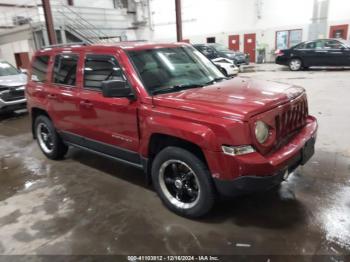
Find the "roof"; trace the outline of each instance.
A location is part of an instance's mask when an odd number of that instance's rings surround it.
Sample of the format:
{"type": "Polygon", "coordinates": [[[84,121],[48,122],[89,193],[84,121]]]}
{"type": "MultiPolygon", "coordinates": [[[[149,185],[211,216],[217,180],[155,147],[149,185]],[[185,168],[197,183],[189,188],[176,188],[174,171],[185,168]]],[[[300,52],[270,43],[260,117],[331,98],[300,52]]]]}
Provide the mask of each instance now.
{"type": "Polygon", "coordinates": [[[82,43],[75,43],[64,45],[56,45],[45,47],[38,52],[48,52],[52,50],[58,51],[81,50],[93,50],[108,49],[119,48],[125,50],[144,50],[148,49],[167,48],[190,45],[185,43],[157,43],[153,42],[135,41],[127,41],[125,42],[112,43],[104,44],[94,44],[90,45],[82,43]]]}

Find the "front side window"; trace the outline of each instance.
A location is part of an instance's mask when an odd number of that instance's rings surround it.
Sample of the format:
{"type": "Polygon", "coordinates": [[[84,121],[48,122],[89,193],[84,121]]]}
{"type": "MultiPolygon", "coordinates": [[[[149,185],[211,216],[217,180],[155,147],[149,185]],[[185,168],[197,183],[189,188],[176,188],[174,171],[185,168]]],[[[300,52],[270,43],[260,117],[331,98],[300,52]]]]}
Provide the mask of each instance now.
{"type": "Polygon", "coordinates": [[[102,90],[102,81],[115,80],[126,79],[119,64],[114,56],[106,55],[87,55],[85,60],[84,75],[84,88],[98,90],[102,90]]]}
{"type": "Polygon", "coordinates": [[[161,48],[135,51],[129,51],[128,54],[140,76],[143,82],[145,87],[150,94],[155,94],[159,92],[170,92],[178,90],[176,87],[180,87],[201,86],[206,84],[219,78],[224,78],[223,74],[216,68],[214,64],[198,51],[192,47],[186,47],[161,48]]]}
{"type": "Polygon", "coordinates": [[[78,61],[78,55],[72,54],[60,54],[55,57],[55,60],[53,76],[53,82],[57,84],[59,84],[71,86],[75,86],[76,84],[77,67],[78,61]]]}
{"type": "Polygon", "coordinates": [[[325,42],[325,48],[330,49],[340,49],[344,47],[344,45],[338,41],[334,40],[329,40],[325,42]]]}
{"type": "Polygon", "coordinates": [[[7,62],[0,61],[0,76],[6,76],[15,75],[19,74],[19,71],[13,66],[7,62]]]}
{"type": "Polygon", "coordinates": [[[51,57],[47,56],[36,56],[32,64],[32,69],[31,80],[37,82],[45,82],[48,70],[49,58],[51,57]]]}
{"type": "Polygon", "coordinates": [[[220,52],[230,52],[232,51],[223,45],[219,44],[216,44],[212,46],[216,49],[214,50],[216,50],[220,52]]]}

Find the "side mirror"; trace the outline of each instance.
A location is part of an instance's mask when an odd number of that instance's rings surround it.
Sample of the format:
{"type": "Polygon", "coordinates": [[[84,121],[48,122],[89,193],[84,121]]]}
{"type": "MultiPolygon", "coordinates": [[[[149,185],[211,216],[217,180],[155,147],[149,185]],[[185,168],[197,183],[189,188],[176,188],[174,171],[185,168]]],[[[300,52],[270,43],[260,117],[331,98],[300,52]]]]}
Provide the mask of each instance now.
{"type": "Polygon", "coordinates": [[[121,97],[130,98],[134,98],[134,95],[131,89],[127,84],[128,83],[122,78],[118,80],[113,80],[103,81],[102,84],[102,93],[104,97],[115,98],[123,98],[121,97]]]}

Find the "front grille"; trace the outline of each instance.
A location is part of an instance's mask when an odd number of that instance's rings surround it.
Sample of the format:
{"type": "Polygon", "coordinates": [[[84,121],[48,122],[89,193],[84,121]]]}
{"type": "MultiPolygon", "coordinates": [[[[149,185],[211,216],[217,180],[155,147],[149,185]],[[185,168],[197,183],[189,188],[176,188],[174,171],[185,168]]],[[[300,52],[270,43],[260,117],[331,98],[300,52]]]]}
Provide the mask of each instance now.
{"type": "Polygon", "coordinates": [[[3,101],[7,102],[11,102],[14,101],[24,99],[25,95],[25,94],[24,90],[19,90],[15,89],[20,87],[18,87],[13,87],[9,88],[6,88],[8,89],[4,91],[0,91],[0,97],[3,101]]]}
{"type": "Polygon", "coordinates": [[[275,118],[276,130],[276,135],[277,141],[281,141],[288,138],[291,135],[297,130],[301,128],[306,124],[308,113],[308,107],[306,98],[302,96],[302,98],[295,102],[287,105],[275,118]]]}

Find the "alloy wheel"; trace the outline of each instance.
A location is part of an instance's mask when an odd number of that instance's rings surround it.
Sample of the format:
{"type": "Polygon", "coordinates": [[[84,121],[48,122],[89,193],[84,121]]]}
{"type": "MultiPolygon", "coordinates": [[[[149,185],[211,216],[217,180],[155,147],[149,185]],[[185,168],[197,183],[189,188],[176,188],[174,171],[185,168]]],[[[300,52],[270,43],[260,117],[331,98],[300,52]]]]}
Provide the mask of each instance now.
{"type": "Polygon", "coordinates": [[[39,144],[42,149],[45,153],[49,154],[53,152],[54,146],[53,137],[51,132],[47,125],[44,123],[39,123],[37,127],[37,131],[36,133],[39,144]]]}
{"type": "Polygon", "coordinates": [[[168,160],[161,165],[159,172],[159,179],[160,187],[167,199],[175,206],[182,209],[188,209],[194,207],[198,203],[200,196],[200,187],[197,176],[193,170],[184,162],[179,160],[168,160]]]}

